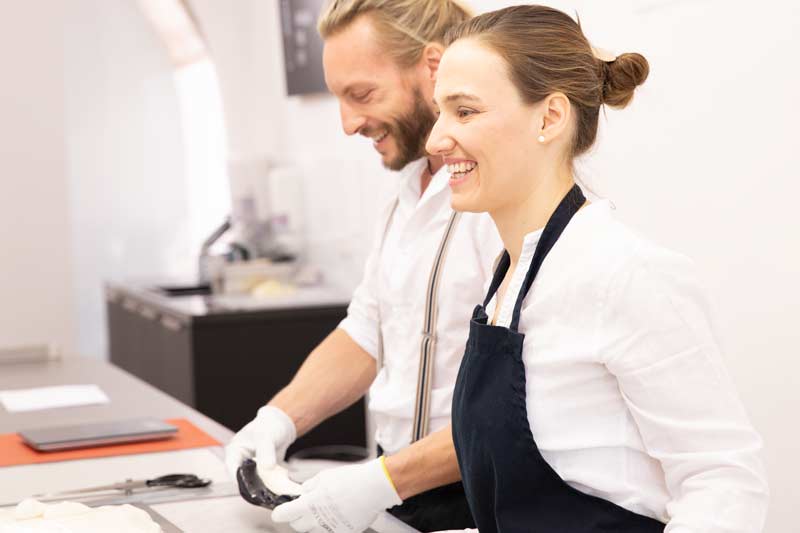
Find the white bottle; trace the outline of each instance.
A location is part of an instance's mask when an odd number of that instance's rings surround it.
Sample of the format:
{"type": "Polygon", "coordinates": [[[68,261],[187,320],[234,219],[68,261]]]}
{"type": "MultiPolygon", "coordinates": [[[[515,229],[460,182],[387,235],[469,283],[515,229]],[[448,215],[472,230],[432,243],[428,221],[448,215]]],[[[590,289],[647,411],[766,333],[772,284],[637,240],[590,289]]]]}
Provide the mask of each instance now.
{"type": "Polygon", "coordinates": [[[303,197],[302,177],[298,167],[287,164],[281,164],[270,169],[268,182],[269,220],[275,252],[280,255],[292,256],[296,259],[301,258],[304,253],[305,243],[305,218],[303,197]]]}

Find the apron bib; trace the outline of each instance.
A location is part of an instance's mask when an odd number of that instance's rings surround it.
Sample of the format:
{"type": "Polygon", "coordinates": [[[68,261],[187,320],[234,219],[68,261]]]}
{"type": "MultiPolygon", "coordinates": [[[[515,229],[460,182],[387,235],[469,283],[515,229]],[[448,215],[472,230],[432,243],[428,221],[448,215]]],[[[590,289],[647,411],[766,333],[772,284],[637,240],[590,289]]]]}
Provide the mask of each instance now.
{"type": "Polygon", "coordinates": [[[522,357],[524,335],[518,331],[522,304],[546,256],[574,215],[586,201],[577,184],[563,199],[545,227],[517,299],[509,328],[489,325],[486,308],[500,285],[510,265],[509,253],[504,253],[497,268],[484,303],[474,309],[468,341],[455,386],[452,413],[453,438],[468,502],[480,533],[663,533],[664,523],[632,512],[603,499],[580,492],[565,483],[543,458],[534,439],[527,414],[526,393],[526,372],[522,357]]]}

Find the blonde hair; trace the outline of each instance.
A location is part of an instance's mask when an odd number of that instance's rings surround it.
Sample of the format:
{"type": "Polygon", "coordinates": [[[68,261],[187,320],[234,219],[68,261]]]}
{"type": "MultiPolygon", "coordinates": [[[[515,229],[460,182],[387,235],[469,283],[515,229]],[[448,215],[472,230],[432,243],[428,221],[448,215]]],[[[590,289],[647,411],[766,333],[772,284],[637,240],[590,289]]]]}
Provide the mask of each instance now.
{"type": "Polygon", "coordinates": [[[426,45],[432,42],[442,43],[448,29],[469,19],[474,15],[462,0],[331,0],[321,12],[318,22],[318,31],[324,40],[344,29],[358,17],[368,13],[375,25],[381,46],[398,65],[404,68],[410,67],[418,62],[426,45]]]}

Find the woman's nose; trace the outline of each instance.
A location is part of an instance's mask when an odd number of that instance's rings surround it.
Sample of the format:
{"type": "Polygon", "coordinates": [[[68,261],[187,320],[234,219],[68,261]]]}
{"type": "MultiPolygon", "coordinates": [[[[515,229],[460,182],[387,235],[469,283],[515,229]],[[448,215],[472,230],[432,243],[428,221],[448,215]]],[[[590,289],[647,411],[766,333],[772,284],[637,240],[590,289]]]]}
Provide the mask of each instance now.
{"type": "Polygon", "coordinates": [[[432,155],[441,155],[452,151],[455,143],[451,136],[446,133],[443,121],[440,115],[433,127],[426,143],[426,151],[432,155]]]}

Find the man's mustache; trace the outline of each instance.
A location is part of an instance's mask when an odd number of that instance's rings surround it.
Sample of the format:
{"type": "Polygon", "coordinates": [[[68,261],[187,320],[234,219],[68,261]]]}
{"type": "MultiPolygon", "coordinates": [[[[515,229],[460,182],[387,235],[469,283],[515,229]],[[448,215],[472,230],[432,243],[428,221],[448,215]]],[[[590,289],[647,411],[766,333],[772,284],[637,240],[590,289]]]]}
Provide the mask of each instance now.
{"type": "Polygon", "coordinates": [[[393,128],[388,124],[382,124],[381,126],[375,127],[366,127],[362,128],[359,132],[362,136],[369,137],[373,137],[382,132],[385,131],[392,134],[393,128]]]}

